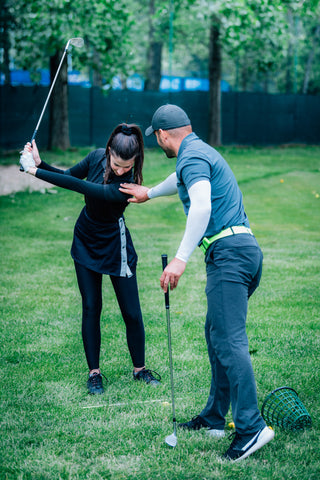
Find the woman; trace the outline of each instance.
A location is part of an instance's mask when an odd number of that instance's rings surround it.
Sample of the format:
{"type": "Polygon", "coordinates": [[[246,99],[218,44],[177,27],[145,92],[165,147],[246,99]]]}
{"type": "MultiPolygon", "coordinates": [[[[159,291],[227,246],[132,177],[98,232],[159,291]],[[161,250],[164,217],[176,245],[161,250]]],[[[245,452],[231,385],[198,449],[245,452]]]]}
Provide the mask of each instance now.
{"type": "Polygon", "coordinates": [[[98,149],[91,152],[79,163],[65,171],[51,166],[41,160],[34,140],[26,145],[20,161],[25,171],[55,185],[85,194],[85,205],[75,225],[71,254],[74,261],[78,284],[82,298],[82,337],[89,370],[89,377],[87,382],[88,392],[92,394],[100,394],[104,392],[99,362],[101,340],[100,321],[102,306],[102,275],[107,273],[110,277],[126,327],[127,342],[134,368],[133,378],[156,386],[160,380],[160,375],[145,368],[145,334],[139,299],[136,275],[137,257],[130,234],[124,222],[123,212],[128,204],[128,195],[119,192],[119,183],[126,182],[142,183],[142,171],[144,156],[144,148],[141,130],[135,125],[120,124],[113,130],[105,149],[98,149]]]}

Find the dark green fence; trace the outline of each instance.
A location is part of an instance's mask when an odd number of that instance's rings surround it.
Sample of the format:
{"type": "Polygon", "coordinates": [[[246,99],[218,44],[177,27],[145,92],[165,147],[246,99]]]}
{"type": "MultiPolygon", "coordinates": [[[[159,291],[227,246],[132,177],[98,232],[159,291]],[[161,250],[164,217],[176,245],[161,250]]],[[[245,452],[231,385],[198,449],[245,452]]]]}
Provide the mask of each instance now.
{"type": "MultiPolygon", "coordinates": [[[[208,136],[208,92],[183,92],[175,93],[116,91],[104,95],[98,88],[88,89],[80,87],[69,86],[69,115],[71,144],[75,146],[88,145],[104,146],[108,137],[115,125],[122,122],[135,123],[141,126],[143,132],[148,125],[156,108],[165,103],[175,103],[186,110],[192,121],[194,131],[205,141],[208,136]]],[[[222,94],[222,144],[272,145],[291,143],[320,144],[320,96],[290,95],[277,95],[227,92],[222,94]]],[[[36,125],[48,91],[47,87],[14,87],[0,86],[1,111],[0,116],[0,149],[20,149],[31,136],[36,125]]],[[[40,146],[46,146],[48,139],[48,111],[46,111],[36,140],[40,146]]],[[[156,146],[155,138],[145,138],[146,147],[156,146]]]]}

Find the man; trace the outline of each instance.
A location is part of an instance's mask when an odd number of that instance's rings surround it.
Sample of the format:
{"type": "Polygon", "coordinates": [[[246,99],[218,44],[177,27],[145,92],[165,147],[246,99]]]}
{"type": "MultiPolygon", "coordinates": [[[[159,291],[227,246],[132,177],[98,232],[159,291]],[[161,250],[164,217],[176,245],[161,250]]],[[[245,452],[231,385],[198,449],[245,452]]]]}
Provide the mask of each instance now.
{"type": "Polygon", "coordinates": [[[258,408],[255,381],[248,346],[246,331],[247,300],[258,286],[262,270],[262,252],[252,232],[244,209],[241,191],[229,166],[217,151],[202,141],[192,131],[191,123],[186,113],[176,105],[163,105],[154,113],[150,127],[146,130],[145,135],[155,134],[158,143],[169,158],[177,157],[176,172],[154,188],[123,184],[121,191],[135,196],[129,200],[134,203],[140,203],[155,197],[179,193],[187,218],[185,232],[175,257],[165,269],[160,279],[161,288],[166,292],[169,285],[171,289],[176,288],[188,260],[195,247],[199,245],[205,255],[207,278],[206,292],[207,298],[207,314],[205,332],[212,373],[211,389],[206,405],[200,414],[179,426],[186,429],[195,430],[206,428],[209,434],[217,438],[224,437],[225,417],[231,404],[236,431],[233,441],[224,455],[225,460],[237,461],[245,458],[274,438],[274,431],[265,425],[258,408]]]}

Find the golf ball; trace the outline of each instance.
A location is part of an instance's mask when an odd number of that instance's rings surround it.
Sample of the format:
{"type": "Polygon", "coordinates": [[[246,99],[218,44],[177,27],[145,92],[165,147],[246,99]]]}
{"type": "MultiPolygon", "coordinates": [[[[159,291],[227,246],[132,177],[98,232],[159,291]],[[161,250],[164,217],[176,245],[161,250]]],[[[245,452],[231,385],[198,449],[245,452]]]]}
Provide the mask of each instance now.
{"type": "Polygon", "coordinates": [[[163,404],[161,405],[165,406],[169,406],[171,404],[169,402],[165,401],[161,403],[163,404]]]}

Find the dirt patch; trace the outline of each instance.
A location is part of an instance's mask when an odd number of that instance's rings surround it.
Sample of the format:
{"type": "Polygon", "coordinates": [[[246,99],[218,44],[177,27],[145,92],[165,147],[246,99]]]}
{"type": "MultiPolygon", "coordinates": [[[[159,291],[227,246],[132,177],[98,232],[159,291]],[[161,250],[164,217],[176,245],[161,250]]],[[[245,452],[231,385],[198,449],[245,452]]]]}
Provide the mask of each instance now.
{"type": "Polygon", "coordinates": [[[0,196],[7,195],[21,191],[30,191],[28,192],[37,191],[45,191],[54,187],[52,184],[36,178],[33,176],[20,171],[19,166],[11,165],[9,166],[0,166],[0,196]]]}

